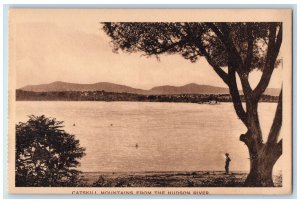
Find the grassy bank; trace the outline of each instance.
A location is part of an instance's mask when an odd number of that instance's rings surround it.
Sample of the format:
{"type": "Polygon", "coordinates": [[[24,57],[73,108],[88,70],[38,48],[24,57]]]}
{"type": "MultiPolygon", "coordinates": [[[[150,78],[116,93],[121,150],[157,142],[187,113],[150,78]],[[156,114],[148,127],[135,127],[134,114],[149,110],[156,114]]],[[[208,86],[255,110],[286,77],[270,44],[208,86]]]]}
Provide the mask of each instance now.
{"type": "MultiPolygon", "coordinates": [[[[222,171],[199,171],[195,172],[118,172],[114,173],[110,172],[86,172],[82,174],[82,179],[84,186],[105,187],[242,187],[245,180],[247,176],[247,172],[233,172],[227,175],[222,171]]],[[[273,175],[273,180],[276,187],[282,187],[282,177],[281,173],[277,173],[273,175]]]]}

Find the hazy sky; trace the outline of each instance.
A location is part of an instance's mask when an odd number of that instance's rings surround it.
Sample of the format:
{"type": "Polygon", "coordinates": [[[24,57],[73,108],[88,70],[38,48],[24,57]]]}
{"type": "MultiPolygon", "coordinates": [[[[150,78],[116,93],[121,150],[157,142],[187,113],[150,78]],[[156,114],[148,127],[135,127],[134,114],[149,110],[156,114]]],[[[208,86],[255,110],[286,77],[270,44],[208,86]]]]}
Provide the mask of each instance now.
{"type": "MultiPolygon", "coordinates": [[[[24,10],[10,13],[10,21],[13,26],[10,30],[11,34],[11,47],[15,54],[15,58],[10,58],[14,63],[16,70],[16,87],[19,88],[29,84],[41,84],[59,81],[81,83],[109,82],[126,85],[138,88],[149,89],[154,86],[163,85],[183,85],[194,82],[200,84],[205,84],[219,86],[225,86],[221,80],[203,58],[194,64],[184,59],[178,55],[162,55],[159,62],[154,56],[149,58],[141,56],[141,53],[133,54],[121,53],[117,54],[113,53],[109,42],[110,40],[101,29],[101,10],[39,10],[35,10],[24,10]]],[[[280,68],[274,72],[269,87],[281,87],[281,73],[280,68]]],[[[256,71],[253,75],[252,85],[256,83],[260,73],[256,71]]]]}

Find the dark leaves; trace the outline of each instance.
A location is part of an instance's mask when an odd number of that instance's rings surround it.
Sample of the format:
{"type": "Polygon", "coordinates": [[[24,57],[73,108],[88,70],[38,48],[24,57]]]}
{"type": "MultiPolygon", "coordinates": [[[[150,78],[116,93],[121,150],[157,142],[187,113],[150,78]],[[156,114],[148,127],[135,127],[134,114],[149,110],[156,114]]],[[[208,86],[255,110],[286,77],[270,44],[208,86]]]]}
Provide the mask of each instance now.
{"type": "Polygon", "coordinates": [[[229,56],[232,55],[232,49],[234,48],[242,62],[239,67],[244,71],[249,73],[254,69],[258,69],[263,70],[266,65],[266,58],[270,32],[270,28],[273,24],[279,27],[279,23],[252,22],[226,23],[222,22],[218,23],[197,23],[193,22],[189,23],[175,22],[140,23],[112,22],[103,23],[103,29],[107,35],[111,37],[114,51],[122,50],[126,52],[142,52],[147,56],[163,54],[179,54],[194,63],[199,57],[204,55],[198,48],[197,43],[201,43],[205,48],[209,55],[216,65],[223,67],[228,65],[229,56]],[[213,25],[217,29],[212,29],[209,24],[213,25]],[[232,47],[228,46],[227,42],[231,43],[232,47]]]}
{"type": "Polygon", "coordinates": [[[79,164],[78,159],[82,158],[85,154],[84,153],[85,149],[79,146],[79,140],[76,140],[74,135],[71,135],[62,130],[63,122],[55,119],[45,117],[44,115],[40,116],[31,115],[26,123],[20,123],[16,125],[16,186],[76,186],[77,175],[80,173],[75,169],[79,164]],[[70,172],[72,172],[73,176],[69,176],[70,172]]]}

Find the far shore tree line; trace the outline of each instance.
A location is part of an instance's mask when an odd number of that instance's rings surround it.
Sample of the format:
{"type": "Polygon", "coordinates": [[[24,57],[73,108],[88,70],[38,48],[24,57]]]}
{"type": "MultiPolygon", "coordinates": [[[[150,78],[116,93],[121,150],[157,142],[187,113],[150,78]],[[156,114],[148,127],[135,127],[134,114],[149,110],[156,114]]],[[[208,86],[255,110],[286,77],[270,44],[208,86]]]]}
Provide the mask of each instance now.
{"type": "MultiPolygon", "coordinates": [[[[52,92],[36,92],[20,90],[16,90],[16,100],[19,101],[128,101],[151,102],[166,102],[189,103],[213,103],[228,102],[232,102],[232,98],[230,94],[192,94],[160,95],[146,95],[127,93],[122,93],[99,91],[74,91],[52,92]]],[[[279,96],[262,95],[259,101],[262,102],[278,102],[279,96]]],[[[245,99],[244,95],[240,95],[241,101],[245,103],[245,99]]]]}

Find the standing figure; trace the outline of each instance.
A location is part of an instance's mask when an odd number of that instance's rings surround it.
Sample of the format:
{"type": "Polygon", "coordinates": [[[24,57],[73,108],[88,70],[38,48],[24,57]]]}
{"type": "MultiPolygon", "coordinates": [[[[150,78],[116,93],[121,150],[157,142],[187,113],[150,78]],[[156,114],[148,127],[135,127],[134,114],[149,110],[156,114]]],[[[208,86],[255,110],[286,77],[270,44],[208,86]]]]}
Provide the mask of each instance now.
{"type": "Polygon", "coordinates": [[[225,163],[225,169],[227,176],[229,173],[229,165],[231,160],[228,153],[225,153],[226,158],[225,163]]]}

